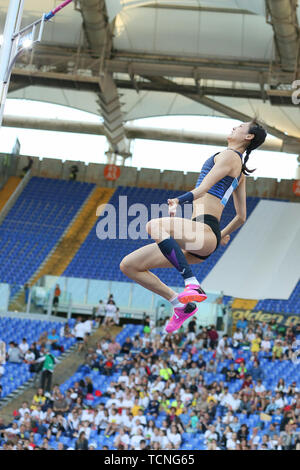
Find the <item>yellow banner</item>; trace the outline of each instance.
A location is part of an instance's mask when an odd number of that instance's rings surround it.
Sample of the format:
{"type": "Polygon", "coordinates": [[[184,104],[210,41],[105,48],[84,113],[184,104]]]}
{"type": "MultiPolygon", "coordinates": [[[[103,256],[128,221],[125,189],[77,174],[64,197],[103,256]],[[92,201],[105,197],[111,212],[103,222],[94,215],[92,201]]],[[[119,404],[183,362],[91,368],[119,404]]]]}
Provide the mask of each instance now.
{"type": "Polygon", "coordinates": [[[267,313],[262,311],[254,312],[250,310],[238,309],[233,309],[232,311],[233,321],[235,322],[244,317],[247,321],[252,320],[262,322],[269,322],[275,318],[277,323],[281,324],[287,327],[291,326],[292,324],[297,325],[295,324],[300,324],[300,315],[287,315],[267,313]]]}
{"type": "Polygon", "coordinates": [[[258,300],[241,299],[237,298],[233,301],[232,306],[233,310],[234,309],[253,310],[255,307],[258,301],[258,300]]]}

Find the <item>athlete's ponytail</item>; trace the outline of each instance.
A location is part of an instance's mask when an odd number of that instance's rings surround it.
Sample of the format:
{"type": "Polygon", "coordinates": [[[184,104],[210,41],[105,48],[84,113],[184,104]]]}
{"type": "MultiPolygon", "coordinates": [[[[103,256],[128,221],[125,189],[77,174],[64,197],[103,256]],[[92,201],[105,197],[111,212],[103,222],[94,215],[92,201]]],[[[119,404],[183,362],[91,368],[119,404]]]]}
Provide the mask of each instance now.
{"type": "Polygon", "coordinates": [[[246,154],[242,167],[242,171],[245,175],[249,175],[255,171],[255,169],[251,170],[247,168],[246,163],[248,162],[251,152],[263,144],[266,138],[267,134],[266,130],[255,120],[253,120],[250,125],[249,130],[249,134],[254,134],[254,137],[246,149],[246,154]]]}

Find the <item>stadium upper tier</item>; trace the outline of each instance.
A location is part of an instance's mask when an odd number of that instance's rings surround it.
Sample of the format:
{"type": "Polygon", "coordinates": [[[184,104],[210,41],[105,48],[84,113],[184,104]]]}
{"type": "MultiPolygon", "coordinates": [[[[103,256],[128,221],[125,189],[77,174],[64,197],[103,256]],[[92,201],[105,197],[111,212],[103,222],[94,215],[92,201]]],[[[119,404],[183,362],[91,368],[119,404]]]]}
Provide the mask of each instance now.
{"type": "MultiPolygon", "coordinates": [[[[25,284],[33,275],[59,240],[87,197],[95,186],[89,183],[83,183],[46,178],[33,177],[23,191],[7,215],[0,227],[0,281],[6,283],[20,285],[25,284]]],[[[16,293],[18,287],[13,285],[11,293],[12,297],[16,293]]]]}

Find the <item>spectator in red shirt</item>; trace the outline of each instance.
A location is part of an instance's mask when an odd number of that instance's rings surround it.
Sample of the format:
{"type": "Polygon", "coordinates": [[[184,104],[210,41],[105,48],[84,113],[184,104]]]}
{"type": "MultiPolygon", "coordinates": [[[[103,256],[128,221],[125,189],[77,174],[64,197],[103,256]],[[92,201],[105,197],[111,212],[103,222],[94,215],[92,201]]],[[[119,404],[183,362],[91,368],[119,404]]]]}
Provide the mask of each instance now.
{"type": "Polygon", "coordinates": [[[252,384],[252,377],[250,375],[246,375],[244,379],[244,381],[242,385],[241,389],[245,389],[249,388],[252,384]]]}
{"type": "Polygon", "coordinates": [[[217,345],[219,336],[214,325],[210,325],[212,326],[208,328],[207,335],[209,339],[209,345],[211,349],[215,349],[217,345]]]}

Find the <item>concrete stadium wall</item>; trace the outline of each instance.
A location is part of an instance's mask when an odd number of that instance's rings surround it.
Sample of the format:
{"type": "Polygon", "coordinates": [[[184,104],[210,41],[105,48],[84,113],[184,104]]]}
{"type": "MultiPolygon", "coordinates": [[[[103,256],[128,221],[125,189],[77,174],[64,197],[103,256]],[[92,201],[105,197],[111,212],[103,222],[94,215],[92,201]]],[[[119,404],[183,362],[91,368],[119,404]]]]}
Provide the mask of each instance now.
{"type": "Polygon", "coordinates": [[[276,194],[275,198],[292,200],[296,202],[300,202],[300,197],[295,196],[292,189],[292,182],[289,180],[281,180],[279,184],[277,184],[276,189],[276,194]]]}
{"type": "Polygon", "coordinates": [[[18,158],[18,156],[9,154],[4,154],[0,155],[0,191],[2,188],[6,183],[10,176],[15,176],[17,172],[18,158]]]}
{"type": "Polygon", "coordinates": [[[72,165],[76,165],[78,167],[77,180],[83,182],[85,181],[86,176],[87,166],[84,162],[72,161],[65,161],[62,166],[62,179],[68,180],[70,175],[72,165]]]}
{"type": "Polygon", "coordinates": [[[189,190],[194,189],[192,188],[196,188],[195,187],[199,174],[192,172],[187,172],[187,174],[185,176],[185,188],[183,189],[189,190]]]}
{"type": "Polygon", "coordinates": [[[138,172],[137,182],[137,186],[140,187],[149,188],[156,187],[160,188],[161,171],[158,169],[141,168],[138,172]]]}
{"type": "MultiPolygon", "coordinates": [[[[194,188],[198,177],[198,173],[189,172],[186,174],[176,171],[167,170],[163,172],[157,169],[142,168],[139,170],[133,167],[121,167],[121,177],[116,181],[107,181],[104,177],[104,172],[105,164],[99,164],[91,163],[87,166],[82,162],[64,161],[48,158],[40,159],[37,157],[33,157],[32,175],[36,176],[69,179],[70,168],[74,163],[79,167],[78,180],[93,183],[99,186],[104,187],[131,186],[167,189],[190,190],[194,188]]],[[[300,202],[300,198],[294,195],[292,188],[293,180],[283,180],[279,181],[271,178],[257,178],[247,177],[247,195],[250,196],[272,199],[286,199],[295,202],[300,202]]],[[[18,157],[16,176],[20,176],[23,167],[27,166],[27,156],[22,155],[18,157]]],[[[0,154],[0,159],[5,155],[0,154]]]]}
{"type": "Polygon", "coordinates": [[[184,190],[185,188],[185,176],[183,172],[167,170],[165,170],[161,175],[161,188],[165,189],[184,190]]]}
{"type": "Polygon", "coordinates": [[[63,170],[63,165],[62,161],[58,159],[44,158],[41,162],[39,172],[39,176],[49,178],[62,178],[63,170]]]}
{"type": "Polygon", "coordinates": [[[120,185],[121,186],[136,186],[137,182],[137,178],[138,172],[137,168],[133,167],[127,167],[123,166],[125,167],[121,167],[121,173],[120,178],[116,181],[114,182],[113,186],[115,187],[120,185]]]}
{"type": "Polygon", "coordinates": [[[99,165],[92,163],[90,163],[87,167],[85,177],[89,182],[96,183],[98,182],[100,176],[99,165]]]}
{"type": "MultiPolygon", "coordinates": [[[[22,172],[22,169],[27,166],[28,162],[28,157],[26,156],[20,155],[19,157],[18,155],[18,160],[17,171],[16,176],[21,176],[22,172]]],[[[33,157],[33,161],[32,172],[35,174],[39,174],[40,172],[40,168],[42,161],[42,159],[40,159],[37,157],[33,157]]]]}

